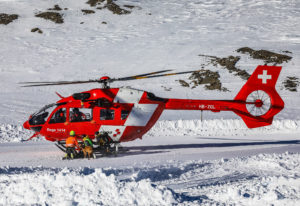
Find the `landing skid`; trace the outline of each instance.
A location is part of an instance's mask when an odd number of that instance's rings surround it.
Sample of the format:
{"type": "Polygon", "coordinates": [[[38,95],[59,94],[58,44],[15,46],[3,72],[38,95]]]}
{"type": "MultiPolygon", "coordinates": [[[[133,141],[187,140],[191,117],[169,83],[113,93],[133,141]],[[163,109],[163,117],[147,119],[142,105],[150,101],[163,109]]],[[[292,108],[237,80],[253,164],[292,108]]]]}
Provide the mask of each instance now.
{"type": "Polygon", "coordinates": [[[58,143],[55,143],[55,147],[56,145],[61,151],[66,152],[66,148],[62,143],[61,145],[58,141],[58,143]]]}

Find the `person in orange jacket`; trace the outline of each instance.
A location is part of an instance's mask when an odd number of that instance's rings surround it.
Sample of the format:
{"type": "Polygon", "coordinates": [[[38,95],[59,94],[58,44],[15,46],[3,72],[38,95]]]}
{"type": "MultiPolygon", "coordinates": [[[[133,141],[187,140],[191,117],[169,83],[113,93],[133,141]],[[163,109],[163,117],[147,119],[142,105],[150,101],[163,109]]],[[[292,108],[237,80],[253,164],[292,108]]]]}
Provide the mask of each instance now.
{"type": "Polygon", "coordinates": [[[65,158],[70,159],[74,159],[74,158],[76,155],[76,150],[74,149],[79,148],[78,142],[75,136],[75,132],[72,130],[71,132],[70,130],[70,135],[66,140],[66,154],[65,158]]]}

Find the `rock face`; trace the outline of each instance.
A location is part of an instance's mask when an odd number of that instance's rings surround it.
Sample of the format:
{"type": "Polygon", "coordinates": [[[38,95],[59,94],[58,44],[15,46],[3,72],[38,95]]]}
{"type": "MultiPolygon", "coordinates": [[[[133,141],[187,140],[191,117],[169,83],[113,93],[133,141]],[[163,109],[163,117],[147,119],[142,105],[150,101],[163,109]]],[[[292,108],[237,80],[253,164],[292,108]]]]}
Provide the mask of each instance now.
{"type": "Polygon", "coordinates": [[[60,24],[64,23],[64,22],[63,18],[61,14],[56,12],[44,12],[40,13],[34,16],[38,17],[43,18],[47,20],[53,21],[55,23],[60,24]]]}
{"type": "Polygon", "coordinates": [[[49,8],[48,10],[61,11],[63,9],[59,7],[60,6],[56,4],[56,6],[55,4],[53,8],[49,8]]]}
{"type": "Polygon", "coordinates": [[[81,12],[82,10],[83,14],[87,15],[88,14],[92,14],[96,12],[92,10],[82,9],[81,12]]]}
{"type": "Polygon", "coordinates": [[[226,58],[217,58],[216,57],[215,62],[229,70],[229,72],[235,72],[235,75],[240,76],[242,79],[247,80],[250,76],[251,75],[244,70],[239,69],[235,66],[236,64],[240,59],[240,57],[236,56],[230,56],[226,58]]]}
{"type": "Polygon", "coordinates": [[[191,81],[192,79],[191,84],[193,84],[192,88],[194,88],[197,86],[201,84],[205,84],[205,88],[208,90],[214,90],[227,91],[229,90],[223,87],[222,88],[222,84],[219,79],[220,77],[219,73],[208,70],[201,70],[199,71],[193,72],[191,76],[189,78],[191,81]]]}
{"type": "Polygon", "coordinates": [[[229,91],[227,88],[222,87],[222,84],[219,79],[220,77],[219,73],[208,70],[201,70],[193,72],[189,78],[190,81],[191,79],[191,82],[189,83],[183,80],[178,80],[181,85],[181,86],[186,87],[196,88],[198,86],[204,84],[206,89],[208,90],[212,90],[229,91]]]}
{"type": "MultiPolygon", "coordinates": [[[[111,0],[106,0],[106,4],[105,2],[104,4],[105,0],[90,0],[85,3],[89,4],[91,7],[100,6],[96,8],[99,9],[104,9],[106,8],[114,14],[120,15],[129,14],[132,12],[122,8],[113,1],[111,0]]],[[[124,7],[131,9],[135,7],[135,6],[128,5],[124,5],[124,7]]]]}
{"type": "Polygon", "coordinates": [[[90,0],[86,2],[88,4],[92,7],[94,7],[98,5],[102,5],[100,4],[102,3],[106,0],[90,0]]]}
{"type": "Polygon", "coordinates": [[[265,50],[254,50],[248,47],[244,47],[239,49],[236,51],[244,54],[247,53],[254,59],[259,59],[264,60],[264,61],[267,65],[268,63],[281,64],[284,62],[287,62],[292,59],[292,57],[285,55],[272,52],[265,50]]]}
{"type": "Polygon", "coordinates": [[[240,76],[242,79],[247,80],[250,76],[251,75],[244,70],[242,70],[236,67],[237,62],[241,59],[240,58],[239,56],[230,56],[222,58],[215,56],[210,56],[201,54],[197,56],[200,56],[207,57],[211,59],[211,64],[213,64],[215,66],[219,65],[223,67],[229,71],[231,73],[235,73],[236,76],[240,76]]]}
{"type": "Polygon", "coordinates": [[[44,32],[42,30],[36,27],[36,28],[31,29],[31,32],[35,33],[33,32],[37,32],[41,34],[44,32]]]}
{"type": "Polygon", "coordinates": [[[287,77],[283,83],[283,84],[285,88],[286,89],[292,92],[297,92],[297,88],[300,84],[299,78],[295,77],[287,77]]]}
{"type": "Polygon", "coordinates": [[[6,25],[17,19],[18,19],[19,16],[16,14],[11,14],[11,15],[3,13],[0,13],[0,24],[2,24],[6,25]]]}

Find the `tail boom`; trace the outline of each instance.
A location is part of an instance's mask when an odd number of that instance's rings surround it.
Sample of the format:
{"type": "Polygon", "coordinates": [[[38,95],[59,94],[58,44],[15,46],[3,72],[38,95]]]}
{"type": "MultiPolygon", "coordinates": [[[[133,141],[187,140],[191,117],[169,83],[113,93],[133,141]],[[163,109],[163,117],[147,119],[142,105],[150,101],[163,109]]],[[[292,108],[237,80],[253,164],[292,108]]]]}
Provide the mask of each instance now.
{"type": "Polygon", "coordinates": [[[167,99],[165,105],[165,109],[174,110],[209,110],[214,112],[225,111],[233,111],[242,118],[245,123],[249,128],[253,128],[265,126],[272,124],[273,117],[281,111],[284,107],[284,103],[274,87],[276,83],[282,67],[272,66],[268,66],[258,66],[237,95],[234,100],[201,100],[179,99],[167,99]]]}

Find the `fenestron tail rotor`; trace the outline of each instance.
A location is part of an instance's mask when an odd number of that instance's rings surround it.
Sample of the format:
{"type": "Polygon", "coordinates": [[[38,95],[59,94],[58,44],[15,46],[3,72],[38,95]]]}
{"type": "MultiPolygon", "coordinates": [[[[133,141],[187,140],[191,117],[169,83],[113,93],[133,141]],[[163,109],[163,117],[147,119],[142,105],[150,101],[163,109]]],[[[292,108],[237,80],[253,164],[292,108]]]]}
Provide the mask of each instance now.
{"type": "Polygon", "coordinates": [[[103,77],[99,79],[83,81],[52,81],[32,82],[19,82],[19,84],[23,84],[24,85],[20,87],[29,87],[46,86],[65,85],[76,84],[95,83],[95,82],[100,83],[102,83],[104,88],[107,88],[108,83],[111,83],[117,81],[122,81],[135,80],[148,78],[152,78],[168,76],[183,74],[191,73],[196,71],[198,70],[193,71],[189,71],[173,73],[161,74],[166,72],[173,71],[171,70],[162,70],[160,71],[159,71],[148,73],[132,76],[125,77],[119,78],[115,78],[103,77]]]}

